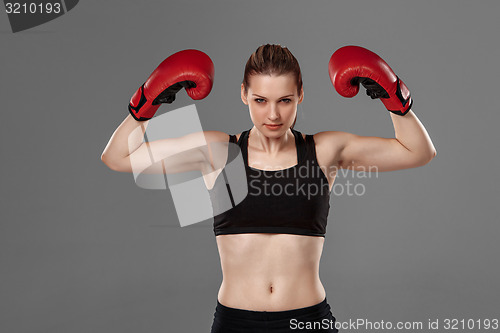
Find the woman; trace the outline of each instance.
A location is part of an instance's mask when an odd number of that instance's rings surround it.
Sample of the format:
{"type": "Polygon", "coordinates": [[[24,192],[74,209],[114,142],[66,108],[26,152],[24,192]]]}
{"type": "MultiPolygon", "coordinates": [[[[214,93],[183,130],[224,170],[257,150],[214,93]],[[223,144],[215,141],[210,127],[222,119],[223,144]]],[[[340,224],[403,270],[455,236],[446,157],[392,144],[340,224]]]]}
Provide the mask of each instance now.
{"type": "MultiPolygon", "coordinates": [[[[334,326],[335,320],[326,299],[326,292],[319,278],[319,264],[325,237],[330,193],[338,168],[365,170],[375,166],[379,172],[422,166],[435,157],[435,149],[425,129],[407,105],[403,117],[395,111],[391,115],[397,138],[363,137],[344,132],[328,131],[306,136],[294,129],[298,106],[304,98],[300,68],[296,59],[286,47],[268,44],[259,47],[251,56],[247,62],[241,87],[241,99],[248,108],[254,127],[235,136],[216,131],[202,132],[207,143],[232,142],[240,146],[248,179],[248,196],[233,208],[214,217],[214,229],[222,266],[223,281],[219,291],[212,332],[295,332],[303,330],[309,332],[337,332],[334,326]]],[[[143,124],[134,119],[141,119],[131,111],[132,116],[128,116],[115,132],[103,153],[102,159],[112,170],[132,172],[131,158],[136,161],[148,160],[145,144],[139,134],[129,148],[128,136],[143,124]]],[[[217,206],[216,187],[221,185],[220,169],[214,167],[209,153],[192,154],[181,163],[170,163],[168,169],[172,172],[197,169],[202,171],[213,201],[217,206]]],[[[151,142],[147,150],[156,152],[160,156],[171,156],[194,147],[199,135],[195,133],[179,138],[151,142]]],[[[365,81],[366,86],[375,89],[372,81],[365,81]]],[[[164,86],[151,94],[155,95],[164,90],[164,86]]],[[[149,119],[154,113],[149,112],[145,118],[149,119]]]]}

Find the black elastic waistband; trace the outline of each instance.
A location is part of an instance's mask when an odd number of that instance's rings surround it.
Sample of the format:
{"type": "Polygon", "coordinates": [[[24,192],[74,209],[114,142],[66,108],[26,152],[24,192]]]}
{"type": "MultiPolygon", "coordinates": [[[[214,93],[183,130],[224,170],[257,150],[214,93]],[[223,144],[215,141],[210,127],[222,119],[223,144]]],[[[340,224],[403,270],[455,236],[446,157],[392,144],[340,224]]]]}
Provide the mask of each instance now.
{"type": "Polygon", "coordinates": [[[317,304],[307,307],[283,311],[257,311],[240,309],[228,307],[223,305],[217,300],[216,313],[229,316],[233,318],[256,320],[273,320],[286,319],[298,317],[314,313],[325,312],[330,311],[330,306],[328,305],[326,297],[323,301],[317,304]]]}

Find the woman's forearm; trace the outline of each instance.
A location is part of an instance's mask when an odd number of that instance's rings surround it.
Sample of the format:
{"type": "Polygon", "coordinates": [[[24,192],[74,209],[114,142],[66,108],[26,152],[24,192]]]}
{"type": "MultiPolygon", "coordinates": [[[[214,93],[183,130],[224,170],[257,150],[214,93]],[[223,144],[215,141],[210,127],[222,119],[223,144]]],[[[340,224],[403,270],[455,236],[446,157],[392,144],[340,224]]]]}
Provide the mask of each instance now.
{"type": "Polygon", "coordinates": [[[427,131],[412,110],[409,110],[405,116],[401,116],[394,114],[390,114],[393,122],[396,139],[407,149],[415,154],[418,159],[432,159],[436,154],[436,150],[427,131]]]}

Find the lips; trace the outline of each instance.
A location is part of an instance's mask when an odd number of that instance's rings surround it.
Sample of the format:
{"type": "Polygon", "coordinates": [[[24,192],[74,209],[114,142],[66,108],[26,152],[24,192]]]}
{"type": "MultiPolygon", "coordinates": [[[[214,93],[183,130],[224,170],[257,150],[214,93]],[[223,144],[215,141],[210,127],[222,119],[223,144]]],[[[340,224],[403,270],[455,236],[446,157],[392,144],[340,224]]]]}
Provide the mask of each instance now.
{"type": "Polygon", "coordinates": [[[281,127],[283,125],[281,124],[265,124],[266,127],[270,129],[277,129],[281,127]]]}

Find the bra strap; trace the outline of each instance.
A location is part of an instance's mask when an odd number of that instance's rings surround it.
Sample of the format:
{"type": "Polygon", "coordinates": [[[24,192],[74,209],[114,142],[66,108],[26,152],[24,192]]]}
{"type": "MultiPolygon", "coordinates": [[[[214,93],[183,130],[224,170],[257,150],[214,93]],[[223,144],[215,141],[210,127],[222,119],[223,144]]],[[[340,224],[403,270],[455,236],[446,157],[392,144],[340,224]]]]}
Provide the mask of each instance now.
{"type": "Polygon", "coordinates": [[[245,166],[249,167],[248,166],[248,148],[247,150],[248,142],[248,138],[250,129],[242,132],[239,139],[237,143],[239,146],[240,147],[244,162],[245,166]]]}
{"type": "Polygon", "coordinates": [[[316,152],[314,139],[312,134],[307,134],[305,139],[306,153],[307,158],[312,161],[316,160],[316,152]]]}
{"type": "Polygon", "coordinates": [[[307,156],[306,143],[303,138],[302,133],[293,129],[291,129],[295,137],[295,141],[296,145],[298,164],[302,164],[305,160],[307,156]]]}
{"type": "Polygon", "coordinates": [[[228,156],[227,163],[229,163],[235,159],[238,155],[240,151],[239,147],[236,146],[237,142],[236,137],[236,135],[229,135],[228,152],[228,156]]]}

